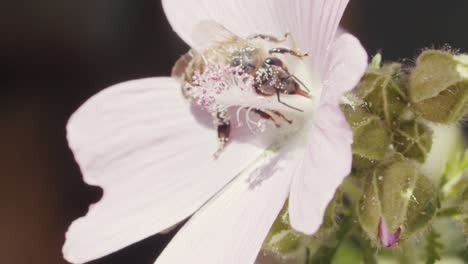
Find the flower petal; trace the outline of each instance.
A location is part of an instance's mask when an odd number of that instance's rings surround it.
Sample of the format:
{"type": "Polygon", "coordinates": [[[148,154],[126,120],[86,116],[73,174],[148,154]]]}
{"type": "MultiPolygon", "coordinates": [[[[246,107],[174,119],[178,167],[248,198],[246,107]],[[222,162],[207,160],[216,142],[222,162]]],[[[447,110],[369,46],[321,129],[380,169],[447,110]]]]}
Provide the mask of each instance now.
{"type": "Polygon", "coordinates": [[[286,32],[290,32],[299,49],[307,51],[315,64],[320,66],[326,57],[345,8],[349,0],[335,0],[331,1],[319,0],[287,0],[201,0],[197,1],[189,0],[162,0],[165,12],[173,28],[186,43],[193,47],[197,46],[196,39],[200,39],[193,36],[194,28],[200,22],[206,20],[212,20],[222,25],[237,35],[244,37],[255,34],[270,34],[281,38],[286,32]]]}
{"type": "Polygon", "coordinates": [[[326,68],[323,80],[322,102],[327,103],[336,104],[341,98],[343,94],[353,89],[358,83],[367,68],[368,62],[367,64],[368,57],[366,52],[360,43],[359,40],[349,33],[342,33],[338,39],[334,42],[326,68]]]}
{"type": "Polygon", "coordinates": [[[63,251],[66,259],[73,263],[82,263],[106,255],[149,236],[162,231],[181,221],[192,214],[265,150],[265,145],[242,138],[229,144],[218,160],[212,158],[218,146],[215,129],[213,129],[211,119],[196,120],[190,112],[190,106],[182,96],[179,83],[169,78],[150,78],[128,82],[106,89],[86,102],[71,118],[67,127],[69,144],[79,164],[86,182],[104,188],[102,200],[91,207],[87,215],[73,223],[67,233],[63,251]]]}
{"type": "Polygon", "coordinates": [[[314,124],[311,130],[308,147],[301,166],[297,170],[292,183],[289,205],[289,210],[292,226],[296,229],[307,234],[312,234],[317,231],[322,221],[325,210],[336,189],[342,181],[349,173],[351,169],[352,155],[351,147],[352,141],[352,132],[339,106],[339,102],[344,93],[354,88],[364,73],[367,66],[367,53],[355,37],[347,33],[343,33],[334,43],[327,63],[324,75],[322,96],[315,117],[314,124]]]}
{"type": "Polygon", "coordinates": [[[221,193],[206,205],[189,220],[172,240],[157,260],[155,264],[193,263],[216,264],[220,263],[227,264],[249,264],[254,262],[264,240],[276,217],[283,206],[288,194],[290,181],[292,174],[292,168],[297,164],[297,159],[283,155],[272,154],[267,164],[254,170],[241,175],[221,193]]]}
{"type": "Polygon", "coordinates": [[[322,223],[324,212],[329,202],[333,197],[336,189],[351,170],[351,166],[352,154],[351,150],[352,138],[352,132],[338,104],[333,105],[321,105],[318,110],[313,128],[311,129],[308,147],[302,160],[302,164],[297,169],[292,182],[289,203],[289,210],[291,225],[297,230],[306,234],[311,234],[315,233],[322,223]]]}

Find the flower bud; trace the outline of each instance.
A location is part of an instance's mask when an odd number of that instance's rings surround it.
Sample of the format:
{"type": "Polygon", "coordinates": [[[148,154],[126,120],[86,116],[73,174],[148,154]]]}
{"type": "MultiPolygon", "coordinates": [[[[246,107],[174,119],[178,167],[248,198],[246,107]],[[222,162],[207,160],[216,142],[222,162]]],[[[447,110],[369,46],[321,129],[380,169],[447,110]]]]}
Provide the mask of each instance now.
{"type": "Polygon", "coordinates": [[[390,145],[391,140],[389,134],[379,116],[369,113],[363,107],[358,107],[344,106],[343,108],[347,119],[352,128],[354,140],[352,146],[353,154],[371,160],[379,160],[383,159],[390,145]]]}
{"type": "Polygon", "coordinates": [[[375,54],[371,61],[370,65],[369,63],[369,69],[367,70],[379,70],[382,66],[382,54],[380,53],[376,53],[378,54],[375,54]]]}
{"type": "Polygon", "coordinates": [[[304,245],[305,235],[295,231],[290,225],[289,218],[287,202],[284,207],[280,213],[272,226],[268,235],[264,242],[263,249],[268,252],[288,258],[289,257],[294,257],[299,249],[304,245]]]}
{"type": "Polygon", "coordinates": [[[397,153],[392,159],[377,167],[373,172],[366,180],[364,191],[359,204],[358,211],[358,215],[361,226],[374,243],[387,247],[391,247],[400,241],[408,238],[417,231],[424,227],[435,214],[436,205],[435,190],[432,184],[426,177],[419,173],[414,163],[407,160],[397,153]]]}
{"type": "Polygon", "coordinates": [[[366,102],[366,106],[370,111],[372,113],[377,115],[383,119],[389,126],[393,125],[393,122],[397,119],[408,104],[405,88],[402,81],[403,77],[401,71],[401,65],[396,63],[386,65],[381,68],[377,68],[373,67],[369,68],[359,84],[354,91],[357,96],[366,102]]]}
{"type": "Polygon", "coordinates": [[[428,50],[422,53],[418,58],[416,66],[412,72],[409,81],[409,96],[415,110],[425,118],[433,122],[446,123],[458,122],[468,111],[468,55],[454,55],[446,51],[428,50]]]}
{"type": "Polygon", "coordinates": [[[311,237],[296,231],[290,225],[287,202],[275,221],[263,244],[263,252],[272,255],[277,256],[284,260],[294,260],[301,263],[304,256],[305,249],[314,245],[330,245],[339,243],[336,233],[341,226],[344,217],[351,214],[351,209],[343,192],[339,187],[333,198],[330,202],[325,211],[322,224],[317,232],[311,237]]]}
{"type": "Polygon", "coordinates": [[[368,159],[355,154],[353,156],[352,163],[353,175],[361,177],[364,177],[369,174],[376,165],[378,161],[368,159]]]}
{"type": "Polygon", "coordinates": [[[400,124],[396,129],[393,139],[393,145],[395,149],[406,157],[412,159],[416,160],[422,163],[425,161],[427,156],[431,149],[432,145],[432,129],[425,125],[414,120],[400,124]]]}

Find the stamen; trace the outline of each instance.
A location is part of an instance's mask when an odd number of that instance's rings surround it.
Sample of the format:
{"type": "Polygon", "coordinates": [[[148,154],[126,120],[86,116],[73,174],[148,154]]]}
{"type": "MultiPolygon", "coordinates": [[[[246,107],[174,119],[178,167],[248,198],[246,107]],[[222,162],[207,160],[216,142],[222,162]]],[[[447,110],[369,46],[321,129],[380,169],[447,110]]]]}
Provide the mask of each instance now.
{"type": "Polygon", "coordinates": [[[256,124],[252,121],[251,121],[250,117],[250,113],[252,109],[253,108],[248,108],[245,115],[245,120],[246,118],[248,128],[252,131],[253,131],[253,129],[251,125],[252,123],[256,124]]]}
{"type": "Polygon", "coordinates": [[[243,108],[244,110],[244,107],[239,107],[236,112],[236,118],[238,125],[238,127],[242,127],[243,125],[242,121],[240,119],[240,112],[243,108]]]}
{"type": "MultiPolygon", "coordinates": [[[[186,95],[196,104],[214,116],[221,112],[230,112],[229,110],[235,110],[235,117],[233,121],[237,121],[237,124],[231,123],[237,127],[247,126],[248,130],[254,134],[264,132],[270,122],[280,128],[280,121],[285,121],[292,125],[291,119],[275,115],[275,111],[282,111],[286,108],[280,104],[273,95],[270,97],[257,94],[254,86],[255,82],[254,76],[246,72],[239,66],[235,67],[228,65],[215,65],[211,64],[206,66],[203,72],[195,72],[192,77],[192,81],[187,83],[183,86],[186,95]],[[267,118],[260,116],[252,116],[251,113],[257,110],[267,113],[272,118],[267,118]],[[245,113],[240,112],[245,111],[245,113]]],[[[298,114],[289,112],[288,116],[298,114]]]]}
{"type": "Polygon", "coordinates": [[[184,86],[188,96],[204,109],[211,113],[225,111],[232,106],[236,106],[233,99],[240,98],[247,96],[256,96],[253,86],[254,82],[253,77],[245,72],[239,67],[234,67],[227,65],[207,65],[205,70],[201,73],[199,72],[195,72],[192,78],[192,83],[188,83],[184,86]],[[228,102],[234,102],[231,104],[228,102]]]}

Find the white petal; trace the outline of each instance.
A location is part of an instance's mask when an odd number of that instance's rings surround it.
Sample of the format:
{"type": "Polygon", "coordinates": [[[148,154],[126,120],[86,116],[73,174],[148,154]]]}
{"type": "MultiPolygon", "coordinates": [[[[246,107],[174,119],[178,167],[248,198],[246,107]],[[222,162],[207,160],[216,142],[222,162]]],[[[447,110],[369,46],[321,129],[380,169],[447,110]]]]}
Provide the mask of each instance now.
{"type": "Polygon", "coordinates": [[[291,187],[291,192],[289,202],[289,211],[291,224],[293,228],[306,234],[314,234],[321,225],[325,210],[329,202],[332,198],[336,189],[351,170],[351,163],[352,155],[351,151],[352,137],[352,133],[339,106],[337,105],[323,105],[318,109],[316,122],[311,130],[308,147],[301,164],[296,171],[291,187]]]}
{"type": "Polygon", "coordinates": [[[352,155],[351,149],[352,139],[352,132],[339,106],[339,101],[342,95],[353,88],[359,81],[367,66],[367,54],[357,39],[348,33],[343,33],[335,42],[328,60],[324,77],[324,86],[319,107],[315,115],[314,124],[309,135],[308,149],[303,159],[302,166],[296,171],[291,188],[289,213],[292,226],[296,229],[307,234],[313,234],[320,227],[326,207],[333,196],[337,187],[349,173],[351,169],[352,155]]]}
{"type": "Polygon", "coordinates": [[[253,34],[269,34],[281,37],[287,32],[291,33],[299,49],[309,52],[313,64],[320,67],[325,60],[345,8],[349,0],[273,0],[162,0],[163,7],[171,25],[183,40],[191,46],[195,48],[194,28],[201,20],[212,20],[219,23],[234,33],[242,37],[246,37],[253,34]]]}
{"type": "Polygon", "coordinates": [[[267,164],[257,169],[252,173],[245,173],[240,176],[219,195],[212,200],[189,220],[173,239],[157,260],[155,264],[193,263],[214,264],[249,264],[253,263],[270,228],[282,207],[288,195],[290,180],[292,173],[292,169],[297,163],[295,157],[282,154],[273,156],[267,164]]]}
{"type": "Polygon", "coordinates": [[[342,33],[338,39],[334,43],[326,67],[326,71],[324,74],[323,81],[322,102],[326,103],[335,104],[338,102],[345,92],[352,90],[358,83],[367,68],[368,62],[368,57],[366,52],[357,38],[348,33],[342,33]]]}
{"type": "Polygon", "coordinates": [[[67,126],[69,144],[79,164],[86,182],[104,188],[102,200],[91,207],[87,215],[73,223],[67,233],[63,251],[66,259],[73,263],[81,263],[101,257],[170,227],[192,214],[265,150],[265,146],[253,144],[248,138],[237,135],[238,140],[230,143],[217,161],[212,156],[218,145],[216,133],[210,118],[196,121],[190,110],[190,106],[181,95],[180,84],[169,78],[150,78],[123,83],[107,89],[90,99],[72,117],[67,126]]]}

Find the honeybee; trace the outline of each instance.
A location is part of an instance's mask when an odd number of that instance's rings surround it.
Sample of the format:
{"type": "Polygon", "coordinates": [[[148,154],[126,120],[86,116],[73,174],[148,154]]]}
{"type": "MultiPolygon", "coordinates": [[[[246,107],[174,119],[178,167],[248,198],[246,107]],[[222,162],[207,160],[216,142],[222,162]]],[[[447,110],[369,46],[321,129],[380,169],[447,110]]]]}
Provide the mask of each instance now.
{"type": "MultiPolygon", "coordinates": [[[[195,26],[193,36],[195,43],[195,47],[177,61],[172,70],[172,76],[180,80],[185,84],[190,84],[194,82],[194,74],[202,72],[210,65],[228,65],[232,67],[237,67],[254,78],[253,88],[258,95],[265,96],[276,96],[279,103],[302,113],[302,110],[286,103],[281,100],[281,94],[296,94],[308,97],[308,89],[297,77],[289,72],[285,63],[275,55],[282,54],[287,54],[300,59],[309,55],[290,48],[273,46],[287,40],[290,34],[286,33],[282,39],[274,36],[263,34],[257,34],[244,38],[237,36],[221,25],[213,21],[204,21],[195,26]],[[271,46],[267,50],[265,46],[271,46]]],[[[214,156],[217,157],[229,140],[231,128],[231,121],[226,111],[212,113],[217,129],[220,146],[214,156]]],[[[286,116],[277,111],[265,111],[265,109],[253,109],[262,118],[273,121],[276,126],[281,127],[275,118],[280,118],[289,123],[293,123],[286,116]]],[[[187,85],[182,85],[182,92],[190,98],[186,90],[187,85]]]]}

